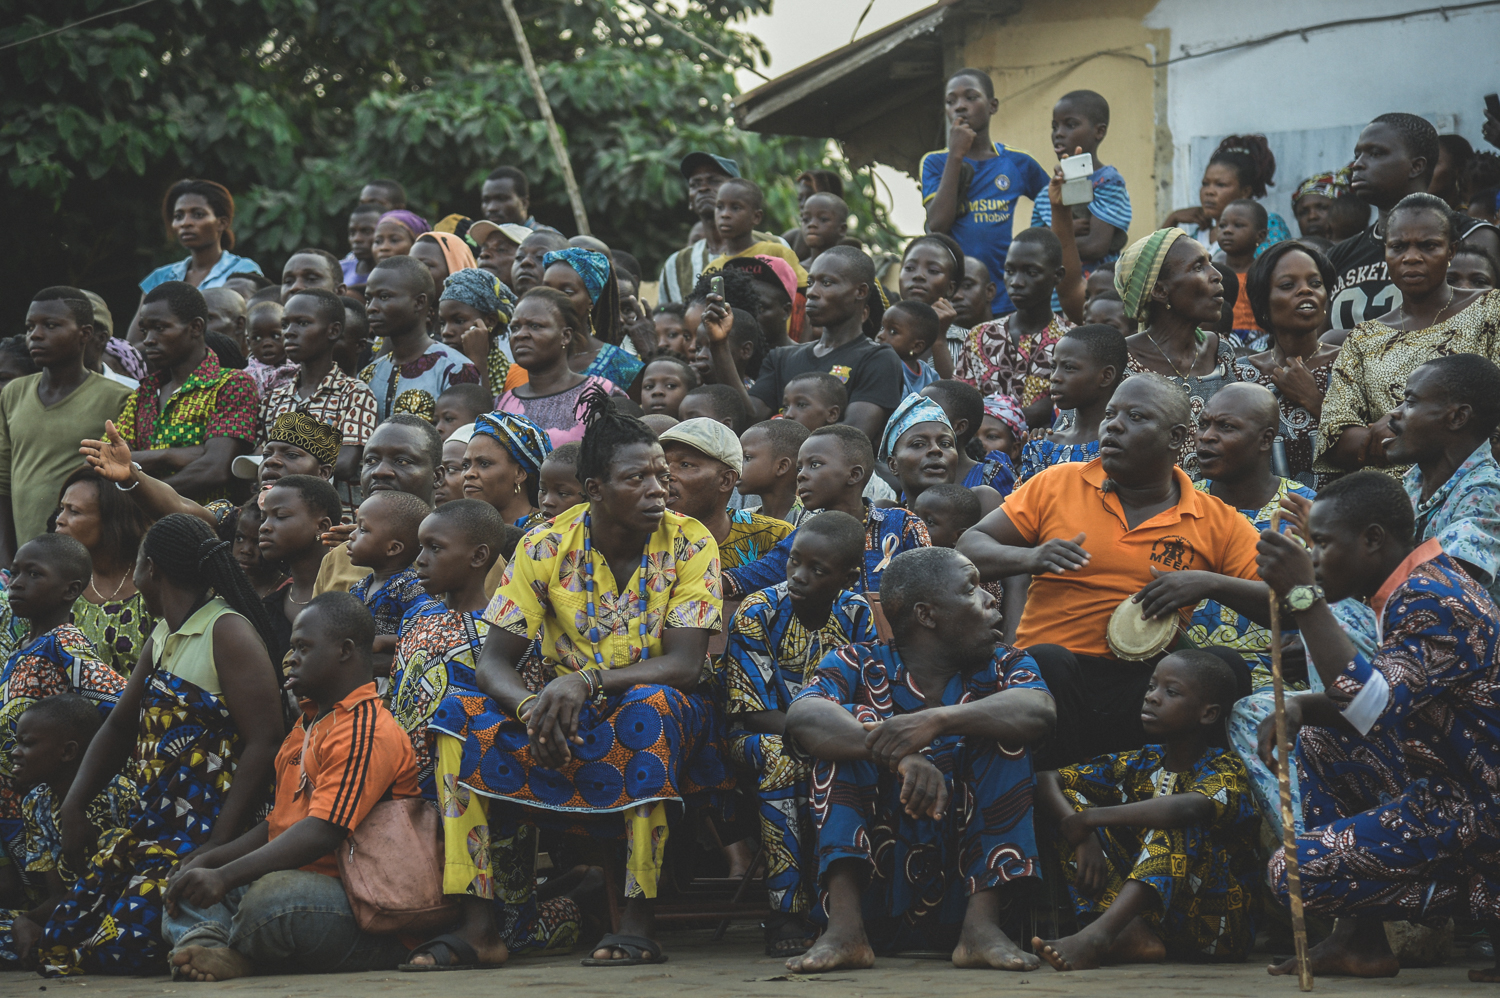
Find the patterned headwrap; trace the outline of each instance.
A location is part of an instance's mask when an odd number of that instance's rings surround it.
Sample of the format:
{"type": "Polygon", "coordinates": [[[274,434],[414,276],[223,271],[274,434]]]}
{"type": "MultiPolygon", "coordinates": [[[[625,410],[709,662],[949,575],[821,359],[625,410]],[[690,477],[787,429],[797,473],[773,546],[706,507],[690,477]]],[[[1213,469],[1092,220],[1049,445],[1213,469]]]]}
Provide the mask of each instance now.
{"type": "Polygon", "coordinates": [[[425,219],[406,209],[395,209],[382,214],[377,223],[389,220],[398,222],[405,226],[411,233],[414,240],[417,236],[429,232],[431,228],[425,219]]]}
{"type": "Polygon", "coordinates": [[[609,257],[600,252],[579,247],[570,247],[546,253],[543,258],[543,268],[549,267],[555,263],[563,263],[573,268],[584,282],[592,303],[597,302],[609,277],[611,268],[609,257]]]}
{"type": "Polygon", "coordinates": [[[337,462],[342,440],[340,433],[335,427],[320,421],[302,411],[291,411],[278,416],[267,433],[267,440],[287,443],[306,451],[322,464],[332,465],[337,462]]]}
{"type": "Polygon", "coordinates": [[[435,231],[423,234],[423,238],[429,239],[437,243],[442,251],[450,274],[463,269],[473,268],[477,266],[474,254],[465,240],[451,233],[435,231]]]}
{"type": "Polygon", "coordinates": [[[1147,317],[1151,290],[1156,283],[1168,251],[1179,238],[1189,238],[1181,228],[1171,227],[1157,230],[1129,245],[1120,255],[1115,264],[1114,286],[1120,296],[1125,312],[1137,321],[1144,321],[1147,317]]]}
{"type": "Polygon", "coordinates": [[[1294,208],[1300,198],[1308,194],[1316,194],[1331,199],[1336,199],[1349,193],[1349,170],[1347,166],[1336,171],[1320,173],[1306,179],[1298,186],[1292,195],[1291,202],[1294,208]]]}
{"type": "Polygon", "coordinates": [[[1027,422],[1021,406],[1017,399],[1011,396],[997,393],[987,396],[983,399],[984,414],[999,421],[1007,426],[1017,440],[1023,439],[1027,432],[1027,422]]]}
{"type": "Polygon", "coordinates": [[[140,381],[147,377],[148,370],[143,358],[136,348],[122,338],[111,336],[105,346],[105,354],[118,362],[126,375],[140,381]]]}
{"type": "Polygon", "coordinates": [[[928,397],[913,393],[906,396],[890,416],[881,438],[877,458],[886,462],[903,433],[915,426],[927,422],[938,422],[952,429],[952,425],[946,413],[939,404],[928,397]]]}
{"type": "Polygon", "coordinates": [[[516,297],[506,285],[488,271],[472,267],[450,273],[439,300],[454,300],[473,308],[483,316],[498,315],[501,322],[508,323],[517,303],[516,297]]]}
{"type": "Polygon", "coordinates": [[[539,474],[540,466],[553,448],[548,434],[536,424],[524,416],[503,412],[493,412],[478,416],[474,425],[474,436],[486,435],[500,443],[517,463],[531,475],[539,474]]]}

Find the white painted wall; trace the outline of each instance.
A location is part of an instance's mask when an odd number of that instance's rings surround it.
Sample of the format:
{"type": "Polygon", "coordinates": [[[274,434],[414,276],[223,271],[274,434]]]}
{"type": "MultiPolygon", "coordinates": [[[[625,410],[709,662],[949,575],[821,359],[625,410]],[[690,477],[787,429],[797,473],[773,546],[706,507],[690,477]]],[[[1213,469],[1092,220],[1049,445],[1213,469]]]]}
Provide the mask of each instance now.
{"type": "MultiPolygon", "coordinates": [[[[1500,90],[1500,6],[1338,28],[1168,66],[1168,123],[1174,144],[1172,205],[1178,207],[1194,204],[1207,157],[1225,134],[1266,133],[1279,165],[1266,207],[1283,215],[1296,235],[1288,197],[1297,184],[1309,174],[1343,166],[1352,158],[1352,135],[1377,114],[1400,110],[1425,115],[1443,132],[1458,132],[1478,149],[1495,151],[1482,140],[1483,94],[1500,90]]],[[[1422,0],[1161,0],[1146,20],[1147,26],[1171,30],[1172,56],[1286,30],[1346,18],[1398,13],[1435,5],[1422,0]]]]}

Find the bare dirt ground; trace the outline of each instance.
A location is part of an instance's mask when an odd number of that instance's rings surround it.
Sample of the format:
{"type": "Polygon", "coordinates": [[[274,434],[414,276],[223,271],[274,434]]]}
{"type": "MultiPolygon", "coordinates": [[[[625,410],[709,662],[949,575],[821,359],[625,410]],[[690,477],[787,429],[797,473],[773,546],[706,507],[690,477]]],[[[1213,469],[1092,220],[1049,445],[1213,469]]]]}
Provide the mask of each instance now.
{"type": "MultiPolygon", "coordinates": [[[[583,952],[564,957],[522,958],[494,971],[414,974],[394,972],[333,975],[261,976],[217,984],[174,982],[167,977],[119,979],[88,977],[46,981],[26,973],[0,973],[0,995],[45,998],[185,998],[199,991],[245,998],[450,998],[497,994],[511,988],[526,988],[525,998],[657,998],[679,994],[749,998],[969,998],[991,998],[997,992],[1052,996],[1160,998],[1164,995],[1189,995],[1207,998],[1273,998],[1299,995],[1296,978],[1270,978],[1264,970],[1269,954],[1255,953],[1247,963],[1227,966],[1171,964],[1114,968],[1062,974],[1048,968],[1025,974],[956,970],[942,961],[899,958],[878,960],[875,969],[797,978],[787,974],[779,961],[763,956],[759,930],[751,923],[738,923],[721,943],[713,943],[708,929],[664,933],[668,964],[628,968],[584,968],[577,963],[583,952]]],[[[1500,995],[1500,985],[1475,985],[1467,981],[1467,969],[1488,963],[1459,954],[1449,965],[1430,969],[1405,969],[1394,979],[1375,981],[1329,978],[1316,981],[1315,993],[1357,996],[1500,995]]]]}

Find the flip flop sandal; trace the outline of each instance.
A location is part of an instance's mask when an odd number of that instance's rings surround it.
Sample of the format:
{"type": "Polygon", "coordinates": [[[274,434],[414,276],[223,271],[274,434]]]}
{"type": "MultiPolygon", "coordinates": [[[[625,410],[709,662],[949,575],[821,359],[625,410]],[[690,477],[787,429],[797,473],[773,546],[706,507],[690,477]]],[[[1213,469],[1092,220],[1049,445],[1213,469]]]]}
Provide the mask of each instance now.
{"type": "Polygon", "coordinates": [[[399,964],[397,970],[407,972],[437,972],[474,970],[480,966],[477,951],[464,940],[452,934],[442,934],[421,944],[408,954],[408,962],[399,964]],[[434,964],[416,964],[409,961],[420,953],[430,955],[434,958],[434,964]],[[444,954],[438,951],[438,947],[443,947],[449,960],[446,964],[443,960],[444,954]]]}
{"type": "Polygon", "coordinates": [[[581,965],[588,967],[623,966],[631,966],[666,963],[669,958],[662,953],[660,943],[642,936],[623,934],[606,934],[593,949],[611,948],[625,951],[628,956],[624,959],[598,959],[591,957],[582,960],[581,965]]]}

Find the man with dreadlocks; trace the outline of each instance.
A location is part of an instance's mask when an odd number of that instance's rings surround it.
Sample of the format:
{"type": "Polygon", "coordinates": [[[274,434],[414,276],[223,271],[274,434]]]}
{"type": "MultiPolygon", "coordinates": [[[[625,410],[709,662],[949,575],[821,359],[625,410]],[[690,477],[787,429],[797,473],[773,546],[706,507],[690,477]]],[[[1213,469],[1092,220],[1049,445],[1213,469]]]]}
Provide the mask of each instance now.
{"type": "Polygon", "coordinates": [[[163,891],[174,866],[206,847],[229,843],[251,824],[264,804],[276,754],[285,730],[278,692],[279,673],[265,650],[272,642],[271,618],[232,554],[230,542],[220,540],[202,518],[175,512],[158,521],[146,535],[136,573],[137,586],[157,624],[117,705],[91,742],[59,815],[66,858],[71,868],[89,870],[52,913],[40,943],[44,974],[55,975],[83,972],[122,974],[160,973],[167,955],[161,932],[163,891]],[[89,823],[83,808],[132,757],[141,805],[130,813],[129,827],[101,838],[89,823]]]}
{"type": "MultiPolygon", "coordinates": [[[[627,840],[626,905],[619,934],[604,935],[586,965],[663,962],[661,947],[653,938],[653,906],[667,834],[665,803],[733,785],[722,754],[723,718],[696,690],[711,634],[721,628],[722,597],[718,546],[705,526],[667,508],[667,466],[660,443],[644,422],[613,410],[608,393],[595,387],[583,396],[587,424],[576,468],[587,502],[524,535],[483,618],[491,625],[475,673],[482,696],[452,696],[469,716],[459,782],[491,800],[491,825],[505,835],[517,821],[610,833],[627,840]],[[534,694],[516,669],[536,641],[543,688],[534,694]]],[[[434,959],[458,962],[458,954],[436,949],[434,959]]]]}

